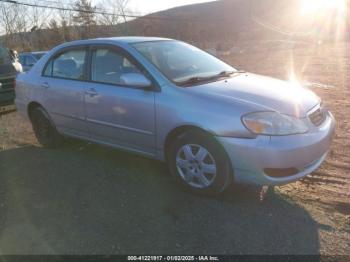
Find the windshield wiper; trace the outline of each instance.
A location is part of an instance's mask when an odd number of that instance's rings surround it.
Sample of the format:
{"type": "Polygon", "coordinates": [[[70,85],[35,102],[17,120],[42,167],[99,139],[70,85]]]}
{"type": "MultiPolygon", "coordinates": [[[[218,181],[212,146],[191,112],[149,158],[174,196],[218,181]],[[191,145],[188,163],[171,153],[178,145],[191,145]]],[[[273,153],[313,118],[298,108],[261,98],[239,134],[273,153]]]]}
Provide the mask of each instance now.
{"type": "Polygon", "coordinates": [[[234,74],[238,74],[245,73],[245,71],[241,71],[236,70],[238,71],[223,71],[217,74],[211,76],[203,77],[197,77],[199,76],[192,77],[178,83],[179,84],[182,86],[185,86],[193,84],[197,84],[201,82],[209,81],[224,77],[228,77],[234,74]]]}
{"type": "Polygon", "coordinates": [[[219,73],[211,76],[205,77],[205,80],[213,80],[224,77],[229,77],[234,74],[238,74],[245,73],[245,71],[240,71],[236,70],[238,71],[222,71],[219,73]]]}
{"type": "Polygon", "coordinates": [[[223,71],[213,76],[212,77],[212,78],[219,77],[223,77],[232,75],[233,74],[237,72],[235,71],[223,71]]]}
{"type": "Polygon", "coordinates": [[[189,78],[183,81],[177,83],[180,85],[183,86],[192,85],[190,84],[195,84],[205,81],[209,80],[211,78],[205,77],[193,77],[189,78]]]}
{"type": "Polygon", "coordinates": [[[234,74],[239,74],[246,73],[245,71],[241,70],[238,70],[234,71],[223,71],[218,74],[217,74],[211,77],[214,78],[219,77],[223,77],[230,76],[234,74]]]}

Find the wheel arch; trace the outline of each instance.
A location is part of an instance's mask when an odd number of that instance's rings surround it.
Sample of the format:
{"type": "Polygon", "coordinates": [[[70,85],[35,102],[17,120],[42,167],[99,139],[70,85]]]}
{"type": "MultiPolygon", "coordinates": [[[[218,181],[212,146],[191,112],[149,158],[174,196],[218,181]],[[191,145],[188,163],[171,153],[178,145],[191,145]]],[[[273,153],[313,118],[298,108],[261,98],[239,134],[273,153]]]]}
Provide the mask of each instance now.
{"type": "Polygon", "coordinates": [[[165,161],[167,161],[168,157],[169,149],[171,145],[172,141],[182,134],[186,132],[193,131],[199,132],[205,135],[214,140],[220,145],[221,145],[215,138],[214,133],[201,127],[187,124],[185,125],[178,126],[170,131],[167,135],[164,141],[163,148],[165,161]]]}
{"type": "Polygon", "coordinates": [[[205,129],[204,128],[193,125],[183,125],[175,128],[170,131],[166,137],[164,144],[164,148],[163,151],[164,155],[164,159],[167,163],[168,161],[171,143],[178,137],[182,134],[189,131],[194,131],[199,132],[203,134],[216,143],[221,149],[226,158],[229,163],[228,167],[229,169],[229,173],[231,177],[231,179],[227,181],[226,185],[224,185],[223,190],[226,189],[231,182],[235,180],[234,177],[234,167],[227,152],[222,144],[216,138],[215,133],[205,129]]]}
{"type": "Polygon", "coordinates": [[[43,108],[43,106],[39,103],[35,101],[33,101],[29,103],[27,107],[27,114],[29,118],[30,119],[31,119],[31,115],[33,110],[36,108],[41,107],[43,108]]]}
{"type": "Polygon", "coordinates": [[[30,120],[32,121],[31,116],[32,111],[36,108],[41,108],[43,113],[44,113],[52,125],[53,126],[56,128],[56,126],[53,120],[50,115],[43,106],[43,105],[38,102],[34,101],[33,101],[29,103],[27,107],[27,114],[30,120]]]}

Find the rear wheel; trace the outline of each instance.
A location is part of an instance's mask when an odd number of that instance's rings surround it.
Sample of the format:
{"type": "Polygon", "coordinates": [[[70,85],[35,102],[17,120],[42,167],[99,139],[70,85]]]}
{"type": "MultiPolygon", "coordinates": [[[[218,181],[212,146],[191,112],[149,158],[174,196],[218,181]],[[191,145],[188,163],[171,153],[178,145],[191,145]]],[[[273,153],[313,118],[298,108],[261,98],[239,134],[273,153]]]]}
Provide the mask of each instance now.
{"type": "Polygon", "coordinates": [[[180,135],[173,143],[170,149],[168,161],[170,170],[175,177],[177,181],[187,189],[195,193],[215,195],[224,191],[232,182],[232,177],[230,163],[225,152],[215,140],[208,135],[204,133],[196,131],[190,131],[180,135]]]}
{"type": "Polygon", "coordinates": [[[30,117],[35,135],[38,141],[42,146],[50,148],[54,148],[57,147],[62,144],[63,140],[63,137],[58,132],[51,122],[45,110],[41,107],[37,107],[32,110],[30,114],[30,117]]]}

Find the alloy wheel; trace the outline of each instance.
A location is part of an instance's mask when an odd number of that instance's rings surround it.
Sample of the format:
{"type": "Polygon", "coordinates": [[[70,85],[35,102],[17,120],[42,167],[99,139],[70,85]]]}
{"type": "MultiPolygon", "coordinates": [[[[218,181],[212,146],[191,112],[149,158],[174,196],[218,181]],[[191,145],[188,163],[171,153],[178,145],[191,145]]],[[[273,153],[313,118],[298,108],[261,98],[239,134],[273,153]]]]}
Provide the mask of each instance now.
{"type": "Polygon", "coordinates": [[[217,172],[217,168],[215,160],[208,150],[201,145],[193,144],[184,144],[178,151],[176,157],[176,166],[179,173],[181,177],[185,182],[191,186],[198,188],[205,188],[210,186],[214,182],[217,172]]]}

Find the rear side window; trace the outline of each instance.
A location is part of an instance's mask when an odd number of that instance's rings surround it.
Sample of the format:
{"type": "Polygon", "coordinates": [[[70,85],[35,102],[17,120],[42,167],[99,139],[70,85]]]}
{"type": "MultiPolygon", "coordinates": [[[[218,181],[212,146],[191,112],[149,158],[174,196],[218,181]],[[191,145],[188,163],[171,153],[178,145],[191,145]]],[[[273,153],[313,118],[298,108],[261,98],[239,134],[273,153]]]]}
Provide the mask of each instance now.
{"type": "Polygon", "coordinates": [[[25,63],[25,65],[34,65],[36,61],[33,57],[29,56],[27,56],[25,63]]]}
{"type": "Polygon", "coordinates": [[[62,53],[49,62],[46,67],[44,73],[45,76],[49,76],[68,79],[79,80],[84,79],[84,69],[86,61],[86,51],[82,49],[76,49],[74,50],[70,50],[66,52],[62,53]]]}

